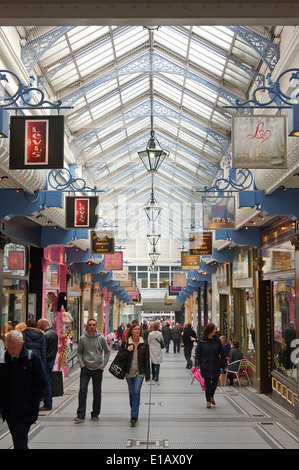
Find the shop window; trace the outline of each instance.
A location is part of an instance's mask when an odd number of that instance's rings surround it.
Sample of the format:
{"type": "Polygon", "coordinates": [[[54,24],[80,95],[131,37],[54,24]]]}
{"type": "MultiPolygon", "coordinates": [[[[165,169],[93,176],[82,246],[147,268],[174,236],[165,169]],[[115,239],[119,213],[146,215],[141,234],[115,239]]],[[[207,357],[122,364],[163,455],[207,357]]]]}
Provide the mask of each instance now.
{"type": "Polygon", "coordinates": [[[137,283],[140,288],[148,288],[148,273],[140,273],[139,271],[138,276],[137,283]]]}
{"type": "Polygon", "coordinates": [[[296,320],[295,297],[295,280],[287,280],[283,281],[273,281],[274,307],[274,356],[275,368],[281,373],[291,378],[296,378],[296,370],[295,365],[292,361],[292,353],[295,348],[291,346],[292,341],[296,338],[296,320]]]}
{"type": "Polygon", "coordinates": [[[44,277],[46,286],[57,287],[58,285],[58,265],[54,263],[51,263],[47,268],[44,277]]]}
{"type": "Polygon", "coordinates": [[[2,325],[8,321],[15,323],[24,322],[24,312],[26,312],[27,285],[27,281],[23,280],[12,279],[8,279],[4,278],[3,281],[2,314],[1,323],[2,325]]]}
{"type": "MultiPolygon", "coordinates": [[[[169,274],[168,272],[160,272],[160,276],[159,285],[160,288],[168,288],[169,284],[169,274]]],[[[161,267],[160,270],[161,271],[161,267]]]]}
{"type": "Polygon", "coordinates": [[[255,335],[255,289],[245,289],[246,311],[247,335],[247,359],[251,361],[255,353],[255,340],[256,342],[255,335]]]}

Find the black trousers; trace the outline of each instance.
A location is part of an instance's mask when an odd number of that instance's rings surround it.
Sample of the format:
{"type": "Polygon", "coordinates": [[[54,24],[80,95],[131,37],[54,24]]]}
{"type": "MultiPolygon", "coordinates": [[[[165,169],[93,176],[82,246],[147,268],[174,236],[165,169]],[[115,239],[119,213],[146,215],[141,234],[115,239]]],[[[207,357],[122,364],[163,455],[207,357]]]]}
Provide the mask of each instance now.
{"type": "Polygon", "coordinates": [[[215,378],[210,378],[204,377],[205,382],[206,386],[206,390],[205,393],[206,397],[206,401],[209,402],[211,401],[211,398],[213,398],[217,387],[218,385],[219,377],[215,378]]]}
{"type": "Polygon", "coordinates": [[[22,418],[17,416],[12,416],[14,417],[6,417],[6,419],[10,432],[12,436],[14,447],[14,449],[28,449],[28,436],[31,425],[25,422],[24,422],[22,418]]]}
{"type": "Polygon", "coordinates": [[[192,359],[191,357],[193,346],[184,346],[184,355],[187,362],[187,366],[190,368],[191,368],[193,363],[192,364],[192,359]]]}

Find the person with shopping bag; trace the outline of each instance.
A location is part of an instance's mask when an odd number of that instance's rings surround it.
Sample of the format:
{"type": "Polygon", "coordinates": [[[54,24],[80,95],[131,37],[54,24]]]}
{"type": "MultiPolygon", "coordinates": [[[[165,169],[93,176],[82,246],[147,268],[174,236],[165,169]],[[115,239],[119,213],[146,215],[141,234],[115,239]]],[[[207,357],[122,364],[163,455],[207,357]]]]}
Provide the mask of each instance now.
{"type": "Polygon", "coordinates": [[[134,427],[138,419],[140,403],[140,395],[142,384],[145,377],[146,382],[150,381],[150,371],[149,348],[148,344],[143,341],[141,327],[137,324],[132,324],[127,335],[127,341],[122,343],[118,353],[119,359],[121,360],[125,358],[125,376],[128,386],[131,415],[130,424],[134,427]]]}
{"type": "Polygon", "coordinates": [[[205,325],[202,336],[198,343],[195,354],[196,364],[198,364],[200,368],[201,374],[204,379],[206,387],[205,396],[206,394],[206,407],[211,409],[211,404],[216,405],[214,395],[217,387],[221,368],[226,369],[227,363],[222,344],[216,333],[216,327],[212,322],[205,325]]]}

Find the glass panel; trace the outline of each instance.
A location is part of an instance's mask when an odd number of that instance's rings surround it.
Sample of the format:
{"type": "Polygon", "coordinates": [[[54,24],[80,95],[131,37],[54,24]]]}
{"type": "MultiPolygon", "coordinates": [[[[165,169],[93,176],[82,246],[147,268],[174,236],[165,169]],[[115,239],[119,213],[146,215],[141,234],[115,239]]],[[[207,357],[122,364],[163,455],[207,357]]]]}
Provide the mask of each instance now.
{"type": "Polygon", "coordinates": [[[26,314],[27,292],[27,281],[24,280],[8,279],[3,278],[3,297],[2,314],[1,323],[2,325],[8,321],[15,322],[17,323],[26,321],[26,314]]]}
{"type": "Polygon", "coordinates": [[[295,364],[293,362],[292,352],[297,348],[291,346],[292,341],[296,338],[296,320],[295,297],[295,280],[287,280],[285,281],[273,281],[274,307],[274,356],[275,368],[281,373],[291,378],[295,378],[297,373],[295,364]]]}

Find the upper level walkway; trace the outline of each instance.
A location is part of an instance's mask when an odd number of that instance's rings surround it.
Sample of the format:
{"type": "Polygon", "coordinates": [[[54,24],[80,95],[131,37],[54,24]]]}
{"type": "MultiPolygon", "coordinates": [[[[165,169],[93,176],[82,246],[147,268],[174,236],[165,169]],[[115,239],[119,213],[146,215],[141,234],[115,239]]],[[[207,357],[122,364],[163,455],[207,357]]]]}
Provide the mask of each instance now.
{"type": "MultiPolygon", "coordinates": [[[[91,421],[90,416],[92,397],[92,386],[90,381],[86,421],[81,424],[74,424],[78,400],[79,372],[76,367],[64,383],[64,396],[55,398],[52,411],[40,413],[38,421],[31,429],[29,437],[29,449],[104,449],[111,450],[111,458],[117,449],[122,450],[122,455],[139,455],[138,450],[146,449],[157,454],[156,449],[164,449],[170,454],[176,451],[183,453],[188,450],[205,449],[299,449],[299,421],[291,414],[273,402],[270,397],[256,393],[252,387],[218,387],[215,396],[216,406],[206,410],[205,395],[197,381],[192,384],[190,371],[185,368],[186,362],[182,352],[175,354],[171,350],[169,354],[163,353],[163,362],[161,366],[159,382],[143,383],[139,419],[135,427],[130,427],[129,399],[126,381],[117,380],[106,370],[103,377],[102,408],[99,421],[91,421]]],[[[12,439],[4,424],[0,424],[0,449],[12,449],[12,439]]],[[[110,361],[114,356],[115,352],[111,352],[110,361]]],[[[75,463],[69,460],[71,466],[75,463]]]]}

